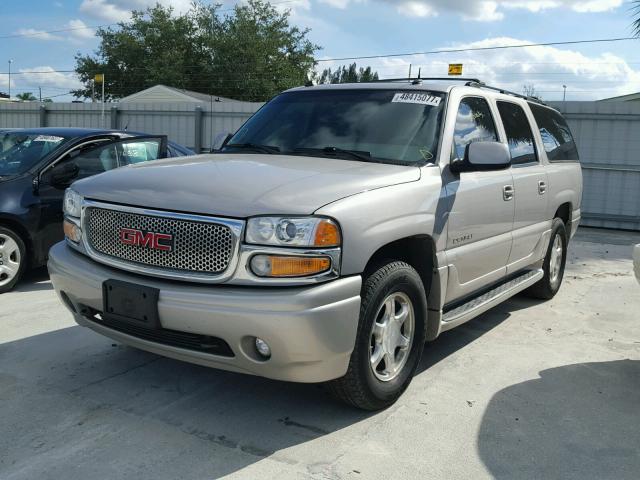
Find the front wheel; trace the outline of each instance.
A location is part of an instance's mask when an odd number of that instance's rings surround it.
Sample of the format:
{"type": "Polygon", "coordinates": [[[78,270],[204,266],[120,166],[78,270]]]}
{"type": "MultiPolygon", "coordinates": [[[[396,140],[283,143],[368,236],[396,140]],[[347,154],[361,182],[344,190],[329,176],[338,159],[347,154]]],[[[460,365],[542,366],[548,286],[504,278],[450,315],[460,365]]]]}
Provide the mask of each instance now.
{"type": "Polygon", "coordinates": [[[553,298],[560,288],[563,278],[566,263],[567,253],[567,236],[565,224],[561,219],[555,218],[552,224],[550,243],[543,264],[544,275],[542,279],[527,290],[526,293],[532,297],[547,300],[553,298]]]}
{"type": "Polygon", "coordinates": [[[389,406],[394,403],[409,385],[420,360],[424,345],[427,310],[425,290],[419,275],[410,265],[399,261],[388,261],[381,265],[365,278],[362,291],[362,299],[357,337],[346,376],[328,383],[333,394],[343,401],[365,410],[378,410],[389,406]]]}
{"type": "Polygon", "coordinates": [[[14,231],[0,226],[0,294],[11,290],[19,280],[25,269],[26,259],[26,251],[24,243],[20,237],[14,231]]]}

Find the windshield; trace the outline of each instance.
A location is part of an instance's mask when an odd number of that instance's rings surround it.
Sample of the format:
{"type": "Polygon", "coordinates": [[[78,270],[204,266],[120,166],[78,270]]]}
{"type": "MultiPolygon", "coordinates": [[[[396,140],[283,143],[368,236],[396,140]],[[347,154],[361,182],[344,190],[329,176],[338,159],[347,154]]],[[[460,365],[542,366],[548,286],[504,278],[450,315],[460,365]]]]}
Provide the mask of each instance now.
{"type": "Polygon", "coordinates": [[[18,132],[0,132],[0,176],[8,176],[22,174],[34,166],[47,155],[59,147],[66,138],[58,136],[22,133],[18,132]]]}
{"type": "Polygon", "coordinates": [[[223,150],[226,154],[254,150],[263,153],[274,153],[338,157],[353,160],[406,164],[411,165],[432,161],[435,157],[439,138],[445,94],[439,92],[391,90],[324,90],[289,92],[276,97],[255,114],[233,137],[223,150]]]}

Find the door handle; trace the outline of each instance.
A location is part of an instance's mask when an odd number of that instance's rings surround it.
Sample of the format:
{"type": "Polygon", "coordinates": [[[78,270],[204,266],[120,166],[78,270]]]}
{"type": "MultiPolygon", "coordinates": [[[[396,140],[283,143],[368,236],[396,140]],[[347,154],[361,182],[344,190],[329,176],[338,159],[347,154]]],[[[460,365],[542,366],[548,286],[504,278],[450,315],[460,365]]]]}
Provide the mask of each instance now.
{"type": "Polygon", "coordinates": [[[546,193],[547,187],[546,182],[542,181],[539,181],[538,184],[538,192],[540,195],[544,195],[546,193]]]}
{"type": "Polygon", "coordinates": [[[514,197],[514,189],[513,185],[505,185],[503,188],[503,200],[505,201],[509,201],[513,199],[514,197]]]}

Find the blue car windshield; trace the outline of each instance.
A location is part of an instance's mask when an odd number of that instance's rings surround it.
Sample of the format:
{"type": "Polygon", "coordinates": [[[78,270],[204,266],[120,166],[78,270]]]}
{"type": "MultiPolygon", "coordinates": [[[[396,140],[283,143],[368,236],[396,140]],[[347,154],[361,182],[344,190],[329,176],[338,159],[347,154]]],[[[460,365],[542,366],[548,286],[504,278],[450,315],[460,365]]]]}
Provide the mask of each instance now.
{"type": "Polygon", "coordinates": [[[44,158],[59,147],[68,138],[59,136],[50,135],[22,133],[17,132],[0,132],[0,176],[9,176],[18,175],[24,173],[37,164],[44,158]]]}
{"type": "Polygon", "coordinates": [[[324,89],[287,92],[276,97],[256,113],[233,137],[223,149],[224,153],[240,153],[253,150],[262,153],[331,157],[343,159],[412,165],[434,161],[437,151],[443,114],[445,94],[441,92],[403,89],[401,85],[396,89],[324,89]]]}

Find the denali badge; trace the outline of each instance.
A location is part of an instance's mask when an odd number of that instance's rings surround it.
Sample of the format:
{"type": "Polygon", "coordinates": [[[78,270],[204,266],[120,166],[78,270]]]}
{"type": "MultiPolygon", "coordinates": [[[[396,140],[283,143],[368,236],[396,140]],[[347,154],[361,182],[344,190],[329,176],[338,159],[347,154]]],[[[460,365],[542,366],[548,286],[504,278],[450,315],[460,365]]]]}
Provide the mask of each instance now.
{"type": "Polygon", "coordinates": [[[121,228],[119,231],[119,239],[123,244],[137,246],[164,251],[172,251],[174,244],[174,238],[172,234],[159,233],[128,228],[121,228]]]}

